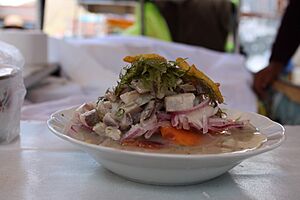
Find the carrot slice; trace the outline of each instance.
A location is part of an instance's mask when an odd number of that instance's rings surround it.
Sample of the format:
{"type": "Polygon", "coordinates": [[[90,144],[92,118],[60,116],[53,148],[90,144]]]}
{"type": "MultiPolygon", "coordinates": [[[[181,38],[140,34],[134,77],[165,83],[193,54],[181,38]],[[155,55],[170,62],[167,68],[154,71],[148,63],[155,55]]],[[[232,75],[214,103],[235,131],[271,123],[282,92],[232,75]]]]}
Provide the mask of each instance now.
{"type": "Polygon", "coordinates": [[[186,146],[193,146],[198,145],[201,141],[201,134],[185,130],[179,129],[177,129],[173,127],[168,126],[166,127],[161,127],[160,130],[162,137],[166,139],[170,140],[179,145],[186,146]]]}

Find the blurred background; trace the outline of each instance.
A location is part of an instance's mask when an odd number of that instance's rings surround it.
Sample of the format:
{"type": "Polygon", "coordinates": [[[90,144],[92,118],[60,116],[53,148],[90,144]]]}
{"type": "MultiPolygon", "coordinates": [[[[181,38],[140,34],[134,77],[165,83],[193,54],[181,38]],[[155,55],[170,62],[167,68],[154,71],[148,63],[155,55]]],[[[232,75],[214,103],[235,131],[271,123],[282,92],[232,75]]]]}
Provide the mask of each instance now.
{"type": "MultiPolygon", "coordinates": [[[[267,110],[278,108],[266,108],[259,101],[252,89],[253,74],[259,71],[268,65],[273,43],[283,15],[288,4],[289,0],[160,0],[43,0],[0,0],[0,39],[17,47],[25,57],[24,78],[27,89],[26,104],[23,118],[33,115],[31,109],[41,110],[39,106],[48,105],[42,103],[57,101],[53,107],[65,106],[83,101],[82,97],[62,101],[65,97],[82,96],[94,98],[117,81],[117,76],[123,65],[121,58],[129,54],[156,52],[174,60],[177,56],[188,57],[190,62],[194,63],[202,70],[213,78],[221,83],[221,89],[227,101],[227,106],[260,113],[271,116],[275,120],[282,121],[267,110]]],[[[286,79],[290,85],[299,90],[300,79],[299,60],[300,54],[296,53],[290,63],[294,73],[289,73],[286,79]]],[[[298,106],[300,97],[293,98],[298,106]]],[[[277,97],[276,106],[283,100],[277,97]]],[[[46,119],[51,109],[44,115],[46,119]]]]}
{"type": "MultiPolygon", "coordinates": [[[[43,30],[50,36],[60,38],[84,38],[99,37],[112,34],[120,34],[133,25],[136,19],[134,13],[137,2],[133,1],[69,0],[50,0],[45,2],[44,9],[43,30]]],[[[279,25],[281,17],[288,2],[287,0],[237,0],[233,2],[239,10],[238,22],[239,26],[238,31],[239,43],[241,50],[247,57],[246,65],[250,71],[256,72],[267,65],[271,47],[279,25]]],[[[0,0],[0,27],[4,29],[5,23],[15,23],[21,26],[25,29],[41,29],[40,15],[41,3],[39,0],[0,0]]],[[[228,47],[230,51],[230,37],[228,47]]]]}

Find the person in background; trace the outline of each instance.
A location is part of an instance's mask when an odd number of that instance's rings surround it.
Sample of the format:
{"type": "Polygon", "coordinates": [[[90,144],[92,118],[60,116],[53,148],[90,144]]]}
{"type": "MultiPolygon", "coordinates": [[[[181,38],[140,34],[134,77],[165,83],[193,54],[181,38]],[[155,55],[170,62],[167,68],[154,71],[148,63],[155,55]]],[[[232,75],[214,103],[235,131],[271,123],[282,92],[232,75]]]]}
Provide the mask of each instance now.
{"type": "Polygon", "coordinates": [[[234,30],[235,10],[235,6],[230,0],[175,0],[177,1],[167,0],[163,1],[159,0],[153,0],[154,3],[158,8],[160,12],[167,22],[173,41],[176,42],[199,46],[222,52],[225,51],[226,44],[229,33],[234,30]]]}
{"type": "MultiPolygon", "coordinates": [[[[228,49],[229,43],[227,43],[229,34],[234,34],[236,22],[236,6],[232,1],[239,1],[237,0],[188,0],[145,0],[144,12],[145,17],[144,21],[145,25],[145,35],[151,37],[163,40],[199,46],[214,50],[223,52],[228,49]]],[[[140,7],[138,6],[136,10],[136,21],[134,25],[126,30],[125,30],[123,34],[132,35],[141,35],[141,20],[140,7]]]]}
{"type": "Polygon", "coordinates": [[[293,55],[296,51],[300,43],[300,0],[290,0],[289,4],[287,7],[284,15],[273,46],[271,55],[268,66],[262,70],[255,74],[254,79],[254,85],[253,83],[254,90],[261,99],[264,100],[268,99],[268,90],[274,81],[278,78],[288,65],[288,63],[293,55]]]}

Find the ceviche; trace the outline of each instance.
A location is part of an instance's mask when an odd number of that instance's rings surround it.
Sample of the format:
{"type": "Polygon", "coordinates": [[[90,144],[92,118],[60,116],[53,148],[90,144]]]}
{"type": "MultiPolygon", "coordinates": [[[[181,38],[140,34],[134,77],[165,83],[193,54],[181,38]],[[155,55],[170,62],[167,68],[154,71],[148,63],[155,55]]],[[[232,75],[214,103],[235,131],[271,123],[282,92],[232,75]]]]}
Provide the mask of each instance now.
{"type": "Polygon", "coordinates": [[[189,65],[185,59],[179,58],[174,61],[169,61],[165,58],[156,54],[143,54],[134,56],[128,56],[123,59],[128,64],[120,75],[120,79],[116,87],[107,90],[105,94],[96,101],[91,103],[85,103],[77,108],[66,130],[68,134],[78,138],[79,131],[83,140],[97,144],[124,149],[141,150],[159,150],[163,152],[188,153],[213,153],[228,152],[256,148],[266,141],[266,137],[259,133],[248,121],[236,119],[229,119],[226,114],[219,106],[225,101],[219,89],[220,84],[216,83],[193,65],[189,65]]]}

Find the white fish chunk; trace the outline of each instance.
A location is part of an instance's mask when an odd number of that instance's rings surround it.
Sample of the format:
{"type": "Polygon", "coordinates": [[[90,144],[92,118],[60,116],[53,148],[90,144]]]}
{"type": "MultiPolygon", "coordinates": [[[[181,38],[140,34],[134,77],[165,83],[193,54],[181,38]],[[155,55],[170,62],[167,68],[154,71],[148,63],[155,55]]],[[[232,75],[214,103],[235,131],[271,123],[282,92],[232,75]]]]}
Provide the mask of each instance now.
{"type": "Polygon", "coordinates": [[[171,96],[165,97],[165,103],[166,111],[169,112],[181,111],[189,109],[193,107],[194,106],[194,102],[195,96],[193,93],[182,93],[184,94],[179,94],[171,96]]]}

